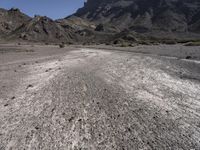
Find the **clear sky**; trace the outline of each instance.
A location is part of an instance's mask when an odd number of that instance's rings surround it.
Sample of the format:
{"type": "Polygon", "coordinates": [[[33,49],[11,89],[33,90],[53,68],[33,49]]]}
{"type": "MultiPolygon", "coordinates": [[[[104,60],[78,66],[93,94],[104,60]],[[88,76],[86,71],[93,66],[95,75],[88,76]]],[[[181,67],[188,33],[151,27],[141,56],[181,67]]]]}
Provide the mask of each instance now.
{"type": "Polygon", "coordinates": [[[30,16],[34,16],[36,13],[36,15],[47,16],[53,19],[63,18],[68,16],[75,12],[76,12],[76,10],[84,5],[84,0],[0,0],[0,8],[2,8],[9,9],[13,7],[15,8],[19,8],[21,11],[30,16]]]}

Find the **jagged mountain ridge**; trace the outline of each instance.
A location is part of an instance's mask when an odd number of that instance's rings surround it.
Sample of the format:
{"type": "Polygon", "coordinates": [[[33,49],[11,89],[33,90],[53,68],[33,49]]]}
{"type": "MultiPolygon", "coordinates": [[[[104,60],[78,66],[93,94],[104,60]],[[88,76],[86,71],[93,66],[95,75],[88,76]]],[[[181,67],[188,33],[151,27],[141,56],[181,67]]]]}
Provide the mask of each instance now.
{"type": "Polygon", "coordinates": [[[67,28],[63,26],[60,22],[56,21],[53,20],[45,16],[39,16],[37,15],[32,18],[22,13],[19,9],[13,8],[9,10],[4,9],[0,9],[0,39],[5,41],[10,40],[21,40],[37,42],[63,42],[70,43],[77,42],[78,40],[78,36],[73,29],[74,28],[67,28]]]}
{"type": "Polygon", "coordinates": [[[98,23],[108,24],[112,24],[123,30],[128,28],[129,29],[141,32],[152,30],[159,30],[177,32],[200,32],[200,0],[89,0],[85,3],[84,7],[79,9],[74,15],[93,22],[98,23]]]}
{"type": "Polygon", "coordinates": [[[10,34],[10,38],[19,38],[24,40],[33,41],[48,41],[50,42],[63,41],[71,42],[77,40],[74,32],[68,28],[68,29],[62,27],[61,25],[49,18],[44,16],[36,16],[29,21],[30,22],[25,23],[17,29],[10,34]]]}
{"type": "Polygon", "coordinates": [[[28,22],[31,18],[23,13],[22,12],[21,13],[19,9],[15,9],[13,8],[9,10],[6,10],[1,8],[0,11],[0,35],[8,34],[13,31],[15,30],[23,24],[29,23],[28,22]]]}
{"type": "Polygon", "coordinates": [[[137,40],[137,37],[148,38],[150,37],[176,39],[200,39],[200,0],[88,0],[85,4],[83,8],[78,9],[76,13],[63,19],[53,20],[47,17],[37,16],[32,18],[24,14],[18,9],[13,8],[9,10],[0,9],[0,39],[11,40],[22,40],[38,42],[49,42],[84,43],[111,43],[115,40],[121,38],[133,42],[137,40]]]}

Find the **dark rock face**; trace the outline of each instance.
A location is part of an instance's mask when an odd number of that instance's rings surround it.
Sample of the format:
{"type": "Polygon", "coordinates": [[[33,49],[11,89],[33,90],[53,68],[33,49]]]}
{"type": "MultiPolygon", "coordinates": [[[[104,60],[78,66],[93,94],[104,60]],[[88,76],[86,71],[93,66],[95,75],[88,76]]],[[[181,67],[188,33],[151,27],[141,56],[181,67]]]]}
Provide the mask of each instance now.
{"type": "Polygon", "coordinates": [[[97,25],[97,27],[95,29],[95,31],[105,31],[103,24],[101,24],[97,25]]]}
{"type": "Polygon", "coordinates": [[[98,23],[106,23],[112,24],[116,26],[121,29],[130,29],[139,32],[146,32],[150,30],[157,30],[177,32],[184,32],[188,31],[195,32],[200,32],[200,0],[88,0],[83,8],[79,9],[75,15],[82,18],[98,23]]]}

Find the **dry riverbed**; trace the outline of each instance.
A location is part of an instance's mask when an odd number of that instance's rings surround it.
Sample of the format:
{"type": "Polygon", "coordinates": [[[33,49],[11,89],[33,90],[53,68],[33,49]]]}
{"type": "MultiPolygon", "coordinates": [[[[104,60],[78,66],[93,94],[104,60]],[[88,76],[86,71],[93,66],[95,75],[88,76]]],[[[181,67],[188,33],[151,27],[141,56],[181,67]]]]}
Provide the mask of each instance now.
{"type": "Polygon", "coordinates": [[[61,50],[55,46],[23,45],[19,46],[11,45],[0,45],[0,150],[21,150],[25,149],[60,150],[75,150],[79,149],[98,150],[119,150],[180,149],[187,150],[192,149],[196,150],[200,149],[200,61],[196,60],[183,59],[181,51],[181,46],[177,45],[180,51],[181,57],[177,57],[178,53],[168,55],[162,54],[162,47],[170,50],[174,48],[173,46],[153,46],[137,47],[131,50],[112,50],[89,48],[82,48],[68,47],[61,50]],[[134,49],[140,49],[142,53],[134,49]]]}

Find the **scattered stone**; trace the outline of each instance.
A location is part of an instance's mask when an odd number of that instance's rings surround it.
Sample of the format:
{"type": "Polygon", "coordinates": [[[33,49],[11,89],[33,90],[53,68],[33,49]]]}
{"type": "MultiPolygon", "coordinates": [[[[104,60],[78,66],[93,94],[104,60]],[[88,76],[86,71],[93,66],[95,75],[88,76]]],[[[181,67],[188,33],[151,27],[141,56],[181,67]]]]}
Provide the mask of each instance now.
{"type": "Polygon", "coordinates": [[[131,128],[128,127],[127,130],[129,132],[131,132],[131,128]]]}
{"type": "Polygon", "coordinates": [[[191,59],[193,57],[189,56],[186,56],[185,59],[191,59]]]}
{"type": "Polygon", "coordinates": [[[34,128],[37,130],[39,130],[39,127],[37,126],[34,128]]]}
{"type": "Polygon", "coordinates": [[[27,89],[32,88],[33,88],[33,85],[29,84],[27,87],[27,89]]]}
{"type": "Polygon", "coordinates": [[[48,72],[52,70],[52,68],[50,68],[45,71],[46,72],[48,72]]]}
{"type": "Polygon", "coordinates": [[[157,116],[153,116],[153,119],[157,119],[158,117],[157,116]]]}
{"type": "Polygon", "coordinates": [[[74,118],[72,115],[71,119],[70,117],[68,121],[70,122],[75,119],[74,118]]]}
{"type": "Polygon", "coordinates": [[[16,97],[14,96],[10,99],[14,100],[16,97]]]}
{"type": "Polygon", "coordinates": [[[6,107],[9,105],[7,104],[3,105],[6,107]]]}

